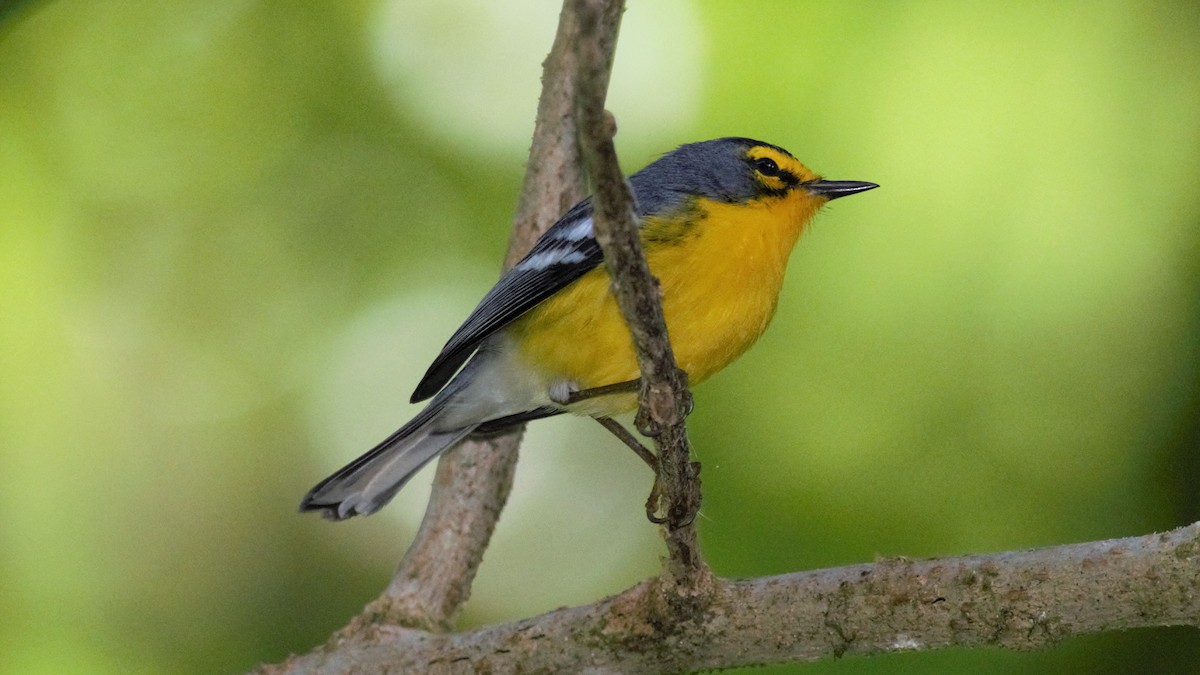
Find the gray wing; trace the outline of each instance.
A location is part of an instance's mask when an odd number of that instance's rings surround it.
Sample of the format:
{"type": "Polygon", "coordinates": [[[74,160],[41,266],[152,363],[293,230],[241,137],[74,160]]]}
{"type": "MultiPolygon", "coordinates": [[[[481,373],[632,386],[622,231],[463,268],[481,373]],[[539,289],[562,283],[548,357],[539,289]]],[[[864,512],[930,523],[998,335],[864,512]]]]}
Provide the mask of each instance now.
{"type": "MultiPolygon", "coordinates": [[[[411,400],[416,402],[429,398],[447,384],[485,338],[501,329],[544,300],[582,276],[602,262],[602,252],[594,237],[592,222],[592,204],[590,196],[574,206],[536,242],[528,255],[501,278],[444,346],[414,391],[411,400]]],[[[689,154],[702,144],[692,144],[664,156],[628,178],[635,197],[635,211],[640,218],[649,213],[667,213],[679,208],[688,208],[695,184],[703,184],[717,198],[729,191],[710,172],[696,175],[696,166],[704,168],[705,164],[696,162],[689,154]]]]}
{"type": "Polygon", "coordinates": [[[410,401],[416,402],[429,398],[445,386],[485,338],[501,329],[544,300],[582,276],[602,262],[602,252],[593,235],[591,198],[577,204],[539,238],[529,253],[500,279],[447,342],[415,389],[410,401]]]}

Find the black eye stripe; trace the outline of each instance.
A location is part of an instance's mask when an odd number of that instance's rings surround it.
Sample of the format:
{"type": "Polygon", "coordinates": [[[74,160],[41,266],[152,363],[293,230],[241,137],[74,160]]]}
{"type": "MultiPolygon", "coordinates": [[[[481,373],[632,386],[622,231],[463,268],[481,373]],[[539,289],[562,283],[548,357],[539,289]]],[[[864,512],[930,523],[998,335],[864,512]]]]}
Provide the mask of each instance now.
{"type": "Polygon", "coordinates": [[[754,160],[755,169],[764,176],[778,176],[780,173],[780,169],[775,161],[769,158],[763,157],[754,160]]]}
{"type": "Polygon", "coordinates": [[[780,168],[775,160],[768,157],[759,157],[761,158],[751,159],[751,163],[754,168],[761,176],[774,178],[780,181],[785,187],[789,188],[796,185],[800,182],[798,177],[790,171],[780,168]]]}

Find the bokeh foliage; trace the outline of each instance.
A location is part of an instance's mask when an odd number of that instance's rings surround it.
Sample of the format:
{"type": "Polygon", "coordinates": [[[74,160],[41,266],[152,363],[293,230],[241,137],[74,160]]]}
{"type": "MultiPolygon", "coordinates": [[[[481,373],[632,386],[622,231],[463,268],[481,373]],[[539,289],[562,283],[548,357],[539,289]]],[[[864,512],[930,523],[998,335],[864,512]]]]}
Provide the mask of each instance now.
{"type": "MultiPolygon", "coordinates": [[[[0,669],[10,672],[238,672],[316,645],[382,588],[418,522],[429,479],[419,477],[384,514],[335,526],[294,512],[310,484],[371,445],[413,413],[405,399],[424,366],[497,274],[558,3],[338,2],[321,4],[50,1],[0,13],[0,504],[0,669]]],[[[884,188],[830,207],[796,250],[776,323],[750,355],[700,389],[691,431],[704,471],[703,547],[719,574],[755,576],[895,555],[932,556],[1038,546],[1159,531],[1200,517],[1200,6],[1190,2],[655,3],[630,2],[612,86],[624,161],[631,171],[679,142],[742,134],[781,144],[831,178],[873,180],[884,188]]],[[[523,453],[516,492],[481,572],[464,624],[505,620],[610,594],[656,571],[660,545],[639,510],[650,480],[636,460],[584,419],[536,424],[523,453]]],[[[1040,654],[967,651],[836,661],[804,672],[1196,672],[1200,635],[1181,629],[1092,637],[1040,654]]]]}

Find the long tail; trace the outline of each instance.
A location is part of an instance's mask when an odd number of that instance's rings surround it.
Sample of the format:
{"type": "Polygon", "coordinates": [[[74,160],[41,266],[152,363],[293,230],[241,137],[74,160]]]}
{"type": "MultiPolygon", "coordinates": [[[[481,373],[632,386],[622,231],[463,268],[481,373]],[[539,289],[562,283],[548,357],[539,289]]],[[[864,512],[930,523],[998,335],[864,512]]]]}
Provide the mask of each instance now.
{"type": "Polygon", "coordinates": [[[334,520],[342,520],[357,515],[369,515],[388,503],[412,476],[427,463],[474,430],[475,425],[449,431],[435,431],[432,427],[443,407],[445,399],[436,399],[415,417],[374,448],[319,483],[303,499],[300,506],[301,512],[320,511],[324,517],[334,520]]]}

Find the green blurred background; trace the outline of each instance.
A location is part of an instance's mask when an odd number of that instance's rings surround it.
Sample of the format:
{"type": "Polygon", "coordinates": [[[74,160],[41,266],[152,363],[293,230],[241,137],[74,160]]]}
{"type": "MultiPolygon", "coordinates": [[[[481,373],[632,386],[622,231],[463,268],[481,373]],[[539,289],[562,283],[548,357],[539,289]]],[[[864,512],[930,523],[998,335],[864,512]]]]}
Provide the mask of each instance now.
{"type": "MultiPolygon", "coordinates": [[[[406,398],[429,360],[494,279],[508,234],[558,2],[134,2],[11,4],[0,16],[0,501],[0,670],[16,673],[236,672],[316,646],[381,590],[418,524],[430,480],[423,474],[382,514],[337,525],[295,513],[309,486],[373,444],[414,413],[406,398]]],[[[872,560],[879,556],[948,556],[1140,534],[1200,520],[1200,5],[1194,2],[693,3],[632,1],[622,30],[610,104],[620,122],[619,148],[630,171],[681,142],[743,134],[783,145],[830,178],[872,180],[883,188],[830,207],[796,250],[775,324],[755,350],[700,389],[690,428],[704,472],[703,548],[719,574],[739,578],[872,560]]],[[[651,482],[642,465],[595,424],[566,418],[532,426],[512,496],[462,624],[503,621],[613,593],[657,571],[662,546],[640,507],[651,482]]],[[[1035,655],[986,650],[843,659],[803,670],[810,673],[1193,673],[1200,669],[1200,633],[1171,628],[1086,638],[1035,655]]]]}

